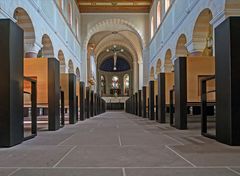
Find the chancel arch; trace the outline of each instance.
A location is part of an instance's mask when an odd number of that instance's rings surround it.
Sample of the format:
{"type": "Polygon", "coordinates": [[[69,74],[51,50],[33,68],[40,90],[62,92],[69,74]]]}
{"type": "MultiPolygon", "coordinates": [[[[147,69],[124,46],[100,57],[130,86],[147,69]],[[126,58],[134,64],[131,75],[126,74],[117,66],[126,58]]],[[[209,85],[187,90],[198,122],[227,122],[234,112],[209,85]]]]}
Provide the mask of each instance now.
{"type": "Polygon", "coordinates": [[[126,52],[127,53],[119,53],[116,59],[113,54],[106,52],[101,53],[99,57],[98,56],[97,67],[98,71],[97,72],[97,89],[100,94],[104,97],[121,97],[128,96],[132,94],[133,86],[133,65],[131,55],[126,52]]]}

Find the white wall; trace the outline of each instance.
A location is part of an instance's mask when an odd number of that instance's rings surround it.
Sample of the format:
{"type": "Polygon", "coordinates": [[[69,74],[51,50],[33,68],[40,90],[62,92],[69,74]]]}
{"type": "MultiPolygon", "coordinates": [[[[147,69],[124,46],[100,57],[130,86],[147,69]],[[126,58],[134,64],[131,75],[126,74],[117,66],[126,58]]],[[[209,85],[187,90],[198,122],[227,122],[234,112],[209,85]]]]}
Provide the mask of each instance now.
{"type": "MultiPolygon", "coordinates": [[[[213,14],[213,18],[211,22],[214,28],[225,19],[229,16],[240,16],[240,0],[173,0],[169,10],[162,18],[162,24],[157,28],[155,28],[155,33],[149,44],[149,52],[148,79],[150,72],[150,68],[154,67],[156,71],[157,59],[161,59],[163,66],[165,59],[166,51],[171,48],[172,54],[172,61],[174,61],[176,54],[176,47],[178,39],[181,34],[185,34],[187,38],[187,42],[186,47],[190,53],[194,51],[193,42],[192,43],[194,25],[199,15],[204,9],[209,8],[213,14]]],[[[154,6],[153,4],[149,18],[153,15],[156,20],[157,10],[156,12],[157,4],[158,0],[154,0],[154,6]]],[[[151,25],[149,23],[149,30],[151,25]]],[[[157,22],[155,21],[155,27],[157,22]]],[[[164,71],[164,68],[161,70],[164,71]]],[[[159,0],[164,1],[166,0],[159,0]]]]}
{"type": "MultiPolygon", "coordinates": [[[[47,34],[49,36],[52,42],[54,50],[54,57],[58,58],[58,51],[61,50],[63,51],[65,57],[66,65],[71,58],[74,65],[75,71],[78,66],[81,72],[80,66],[81,62],[81,39],[80,35],[77,36],[75,28],[74,20],[73,20],[73,26],[69,26],[66,15],[67,15],[66,9],[67,11],[66,5],[62,13],[60,10],[55,0],[0,0],[0,18],[10,18],[14,21],[13,17],[15,9],[19,7],[24,9],[27,13],[31,19],[33,24],[36,39],[34,44],[36,48],[40,49],[42,45],[41,43],[43,34],[47,34]]],[[[79,18],[79,26],[81,21],[80,19],[80,15],[77,9],[77,6],[74,0],[63,0],[66,2],[71,2],[73,9],[73,17],[79,18]]]]}

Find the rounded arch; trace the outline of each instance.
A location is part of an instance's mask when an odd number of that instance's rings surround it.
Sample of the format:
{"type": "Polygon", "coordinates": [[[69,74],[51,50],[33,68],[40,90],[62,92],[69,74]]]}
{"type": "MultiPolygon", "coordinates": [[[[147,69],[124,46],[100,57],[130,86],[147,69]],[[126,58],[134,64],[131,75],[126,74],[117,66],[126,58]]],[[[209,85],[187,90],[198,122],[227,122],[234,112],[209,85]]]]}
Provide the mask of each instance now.
{"type": "Polygon", "coordinates": [[[152,65],[150,72],[150,77],[149,75],[150,80],[154,80],[154,76],[155,70],[154,72],[154,67],[152,65]]]}
{"type": "Polygon", "coordinates": [[[51,39],[50,38],[47,34],[44,34],[42,37],[42,44],[43,46],[41,50],[42,56],[42,57],[51,58],[49,57],[54,57],[54,50],[51,39]]]}
{"type": "Polygon", "coordinates": [[[162,13],[162,7],[161,2],[163,1],[158,0],[157,5],[157,29],[159,27],[161,23],[162,13]]]}
{"type": "Polygon", "coordinates": [[[60,73],[65,73],[66,67],[65,58],[64,54],[62,50],[59,50],[58,55],[58,57],[60,65],[60,73]]]}
{"type": "Polygon", "coordinates": [[[187,41],[186,35],[185,34],[181,34],[179,38],[178,39],[176,47],[176,57],[184,57],[188,55],[188,51],[185,45],[186,45],[187,41]]]}
{"type": "Polygon", "coordinates": [[[31,19],[27,12],[23,9],[24,8],[19,7],[14,10],[14,14],[13,16],[15,20],[16,20],[18,25],[23,29],[24,33],[24,47],[25,57],[36,57],[36,55],[31,55],[34,54],[29,52],[33,49],[28,47],[33,47],[36,39],[35,34],[35,30],[31,19]]]}
{"type": "Polygon", "coordinates": [[[165,60],[164,65],[165,72],[171,72],[173,68],[172,59],[171,61],[172,57],[172,54],[171,49],[168,49],[166,52],[165,56],[165,60]]]}
{"type": "Polygon", "coordinates": [[[76,76],[77,80],[80,80],[80,71],[78,67],[76,69],[76,76]]]}
{"type": "Polygon", "coordinates": [[[70,25],[71,27],[73,23],[73,14],[72,5],[70,1],[69,1],[67,6],[68,14],[68,21],[70,25]]]}
{"type": "Polygon", "coordinates": [[[102,31],[109,31],[110,26],[113,26],[113,29],[117,29],[115,28],[120,25],[121,26],[127,30],[127,29],[134,32],[139,38],[142,46],[142,48],[146,46],[145,40],[142,33],[140,31],[137,27],[128,21],[127,21],[123,19],[116,18],[114,19],[108,19],[100,22],[96,24],[90,29],[84,42],[84,45],[86,49],[88,44],[88,43],[90,39],[94,34],[99,32],[102,31]]]}
{"type": "Polygon", "coordinates": [[[212,49],[213,28],[210,22],[212,20],[213,16],[212,11],[208,8],[206,8],[200,13],[195,23],[195,25],[193,31],[193,38],[192,36],[193,46],[195,54],[202,55],[203,55],[205,51],[204,50],[208,48],[212,49]]]}
{"type": "Polygon", "coordinates": [[[162,64],[161,59],[158,59],[156,66],[156,74],[159,74],[161,72],[161,68],[162,64]]]}
{"type": "Polygon", "coordinates": [[[124,90],[124,95],[129,96],[130,82],[130,78],[129,74],[125,74],[123,78],[124,90]]]}
{"type": "Polygon", "coordinates": [[[74,73],[74,66],[72,61],[71,58],[68,62],[68,73],[74,73]]]}

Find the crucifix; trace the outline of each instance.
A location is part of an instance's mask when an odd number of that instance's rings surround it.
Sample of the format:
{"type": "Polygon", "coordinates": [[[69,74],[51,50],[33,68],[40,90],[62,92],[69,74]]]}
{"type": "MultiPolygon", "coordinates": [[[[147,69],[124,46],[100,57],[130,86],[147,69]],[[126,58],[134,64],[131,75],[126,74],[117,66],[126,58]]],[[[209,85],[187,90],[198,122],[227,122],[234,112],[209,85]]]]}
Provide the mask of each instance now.
{"type": "Polygon", "coordinates": [[[116,71],[117,69],[117,65],[116,67],[117,63],[117,54],[120,52],[124,52],[124,49],[118,48],[117,45],[113,45],[113,47],[109,49],[105,50],[108,52],[112,51],[111,52],[113,53],[114,65],[113,70],[116,71]]]}

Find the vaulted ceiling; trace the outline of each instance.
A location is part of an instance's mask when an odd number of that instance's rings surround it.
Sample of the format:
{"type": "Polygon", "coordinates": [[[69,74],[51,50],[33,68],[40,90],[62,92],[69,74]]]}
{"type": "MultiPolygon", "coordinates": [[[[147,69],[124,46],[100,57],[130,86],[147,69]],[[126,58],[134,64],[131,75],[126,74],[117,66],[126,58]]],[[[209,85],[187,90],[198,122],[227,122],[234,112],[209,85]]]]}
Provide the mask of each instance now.
{"type": "Polygon", "coordinates": [[[148,13],[150,10],[152,4],[152,0],[76,0],[81,13],[148,13]]]}

